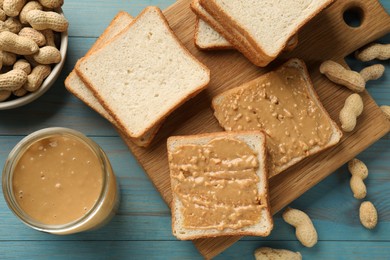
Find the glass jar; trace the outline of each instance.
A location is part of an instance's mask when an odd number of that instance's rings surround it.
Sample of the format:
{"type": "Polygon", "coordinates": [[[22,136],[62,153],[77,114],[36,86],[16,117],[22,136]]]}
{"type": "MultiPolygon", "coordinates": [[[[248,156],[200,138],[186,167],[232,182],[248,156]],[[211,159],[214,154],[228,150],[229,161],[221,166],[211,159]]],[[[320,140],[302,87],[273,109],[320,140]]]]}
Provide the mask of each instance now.
{"type": "Polygon", "coordinates": [[[16,216],[27,225],[37,230],[59,235],[71,234],[98,228],[105,224],[114,216],[119,205],[119,189],[110,163],[104,151],[93,141],[81,133],[67,128],[54,127],[40,130],[29,135],[20,141],[9,154],[3,170],[2,183],[4,197],[9,207],[16,216]],[[81,208],[86,212],[79,212],[81,203],[87,203],[85,198],[89,198],[89,207],[81,208]],[[56,223],[60,216],[65,223],[56,223]],[[62,212],[58,217],[57,212],[62,212]],[[54,214],[52,219],[50,214],[54,214]]]}

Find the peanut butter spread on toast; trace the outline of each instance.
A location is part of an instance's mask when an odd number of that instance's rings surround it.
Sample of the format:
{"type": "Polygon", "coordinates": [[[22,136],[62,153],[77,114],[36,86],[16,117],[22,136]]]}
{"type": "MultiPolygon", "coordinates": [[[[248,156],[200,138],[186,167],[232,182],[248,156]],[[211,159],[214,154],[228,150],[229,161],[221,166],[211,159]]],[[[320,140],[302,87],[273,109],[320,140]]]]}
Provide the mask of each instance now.
{"type": "Polygon", "coordinates": [[[256,173],[259,167],[257,155],[246,143],[232,138],[217,138],[204,145],[184,145],[177,148],[169,157],[170,162],[173,193],[177,195],[182,205],[183,227],[190,229],[237,229],[258,223],[261,217],[262,206],[262,199],[258,192],[259,178],[256,173]]]}
{"type": "Polygon", "coordinates": [[[294,159],[300,157],[308,155],[308,151],[317,146],[321,147],[328,143],[333,132],[330,120],[315,101],[311,98],[306,85],[308,83],[299,69],[292,67],[282,67],[279,69],[269,73],[234,90],[224,95],[219,104],[215,105],[215,115],[223,128],[228,131],[247,130],[263,130],[267,136],[267,147],[269,155],[269,171],[271,177],[280,172],[279,168],[294,159]]]}

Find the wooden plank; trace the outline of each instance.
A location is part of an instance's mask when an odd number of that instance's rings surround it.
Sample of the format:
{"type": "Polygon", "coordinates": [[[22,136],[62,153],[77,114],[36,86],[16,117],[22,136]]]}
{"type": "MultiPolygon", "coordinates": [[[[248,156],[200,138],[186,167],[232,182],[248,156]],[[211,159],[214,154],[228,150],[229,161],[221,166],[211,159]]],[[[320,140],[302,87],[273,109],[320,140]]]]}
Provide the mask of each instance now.
{"type": "Polygon", "coordinates": [[[86,37],[98,37],[104,30],[110,22],[113,17],[121,10],[128,12],[131,15],[135,17],[146,7],[152,5],[158,6],[163,9],[164,9],[175,2],[175,0],[157,0],[135,1],[118,1],[96,0],[84,0],[80,1],[64,1],[63,9],[67,18],[71,23],[69,29],[69,36],[86,37]]]}
{"type": "Polygon", "coordinates": [[[345,260],[358,259],[365,259],[380,260],[387,259],[390,253],[389,242],[363,241],[319,241],[315,248],[306,248],[300,245],[300,243],[295,241],[288,241],[266,242],[262,243],[245,241],[239,241],[239,242],[214,259],[236,259],[239,251],[240,253],[240,259],[253,259],[253,253],[255,249],[264,246],[275,248],[283,248],[297,252],[297,251],[301,253],[303,259],[330,260],[329,259],[345,260]]]}
{"type": "MultiPolygon", "coordinates": [[[[116,168],[121,170],[120,182],[123,186],[121,214],[103,229],[74,236],[58,237],[33,231],[19,222],[6,207],[3,197],[0,195],[0,227],[1,241],[10,240],[21,240],[16,247],[6,243],[0,242],[1,259],[17,259],[21,258],[36,259],[52,259],[55,250],[63,253],[56,255],[65,258],[83,256],[96,259],[119,258],[145,259],[160,258],[196,259],[198,254],[190,242],[172,241],[169,245],[163,240],[173,240],[170,229],[170,219],[168,209],[161,201],[141,169],[132,159],[121,140],[103,137],[97,139],[103,146],[116,168]],[[65,246],[63,240],[103,240],[107,241],[91,245],[81,253],[73,249],[86,242],[73,242],[73,248],[65,246]],[[114,256],[112,252],[119,247],[129,247],[133,249],[114,256]],[[110,240],[126,240],[119,246],[111,247],[110,240]],[[28,240],[45,240],[53,242],[32,242],[28,240]],[[103,246],[104,250],[98,250],[103,243],[109,246],[103,246]],[[135,245],[133,240],[143,240],[135,245]],[[113,141],[113,146],[106,145],[113,141]]],[[[306,210],[314,217],[314,221],[321,235],[320,239],[335,240],[335,247],[324,246],[322,241],[314,249],[305,249],[296,242],[291,228],[276,215],[276,227],[272,235],[265,240],[285,240],[277,242],[265,242],[265,245],[307,251],[306,259],[344,259],[355,259],[359,258],[386,259],[390,249],[388,240],[390,199],[388,185],[390,135],[381,140],[358,157],[368,163],[371,175],[368,181],[369,199],[377,204],[380,217],[379,229],[370,232],[360,227],[355,213],[357,201],[352,198],[348,187],[348,178],[344,167],[296,200],[292,205],[306,210]],[[367,240],[373,241],[362,245],[355,243],[351,245],[340,240],[367,240]],[[355,255],[351,254],[360,251],[355,255]]],[[[21,109],[0,112],[0,135],[25,135],[34,130],[49,126],[63,126],[75,128],[91,136],[116,136],[110,125],[76,99],[63,90],[63,79],[72,68],[77,58],[81,57],[96,39],[84,37],[90,35],[95,38],[105,27],[108,22],[119,9],[111,7],[121,5],[132,11],[135,16],[139,11],[132,5],[156,4],[156,1],[118,1],[113,4],[103,0],[91,1],[79,1],[67,0],[64,7],[71,5],[72,9],[65,10],[69,19],[72,13],[71,28],[75,34],[84,38],[70,37],[70,46],[63,75],[50,92],[34,103],[21,109]]],[[[264,243],[258,238],[243,238],[249,241],[240,241],[221,255],[219,259],[234,258],[252,258],[252,250],[264,243]]],[[[390,90],[388,82],[390,70],[386,70],[386,76],[377,81],[370,82],[368,90],[379,104],[389,104],[390,90]]],[[[0,163],[4,162],[6,155],[15,143],[18,137],[2,136],[0,140],[0,163]],[[6,147],[1,139],[11,139],[6,147]]],[[[383,41],[389,43],[390,37],[386,37],[383,41]]],[[[389,2],[382,1],[385,5],[389,6],[389,2]]]]}
{"type": "MultiPolygon", "coordinates": [[[[54,241],[37,242],[37,241],[10,241],[6,242],[0,242],[0,250],[2,253],[2,259],[38,259],[42,260],[61,259],[68,259],[77,260],[92,259],[96,260],[105,259],[157,259],[188,259],[195,260],[202,258],[196,255],[196,250],[190,242],[186,241],[160,241],[156,243],[152,241],[62,241],[61,243],[54,241]]],[[[320,260],[337,259],[345,260],[356,259],[387,259],[390,251],[388,242],[363,241],[320,241],[316,248],[304,248],[300,246],[299,242],[293,241],[285,241],[260,243],[256,241],[240,241],[230,249],[223,253],[215,259],[238,259],[238,252],[240,252],[239,259],[253,259],[253,251],[260,246],[267,246],[277,248],[286,248],[296,251],[300,251],[304,259],[316,259],[320,260]]]]}
{"type": "MultiPolygon", "coordinates": [[[[110,240],[124,240],[128,241],[145,240],[176,241],[171,232],[170,211],[163,202],[146,176],[141,169],[131,157],[119,137],[92,137],[105,150],[109,157],[118,178],[121,190],[121,204],[118,214],[109,224],[100,230],[69,236],[55,236],[35,231],[22,224],[8,209],[2,196],[0,196],[0,215],[0,234],[9,234],[0,238],[0,241],[12,240],[37,241],[54,240],[58,241],[71,240],[92,240],[97,241],[110,240]],[[129,173],[127,169],[133,169],[129,173]]],[[[390,139],[388,134],[387,139],[380,140],[357,157],[367,163],[371,175],[366,181],[368,192],[368,199],[376,205],[379,215],[379,224],[377,229],[373,231],[366,230],[359,224],[358,213],[359,201],[353,198],[349,185],[349,174],[344,166],[294,202],[292,206],[303,210],[311,216],[318,232],[320,240],[365,240],[386,241],[390,232],[390,217],[388,213],[390,202],[390,189],[388,188],[390,167],[388,160],[390,156],[390,139]]],[[[257,237],[246,237],[245,240],[262,241],[296,240],[293,228],[285,223],[278,213],[275,217],[275,227],[270,236],[264,239],[257,237]]],[[[12,148],[22,137],[18,136],[6,137],[2,136],[0,140],[0,163],[4,162],[8,153],[12,148]]]]}

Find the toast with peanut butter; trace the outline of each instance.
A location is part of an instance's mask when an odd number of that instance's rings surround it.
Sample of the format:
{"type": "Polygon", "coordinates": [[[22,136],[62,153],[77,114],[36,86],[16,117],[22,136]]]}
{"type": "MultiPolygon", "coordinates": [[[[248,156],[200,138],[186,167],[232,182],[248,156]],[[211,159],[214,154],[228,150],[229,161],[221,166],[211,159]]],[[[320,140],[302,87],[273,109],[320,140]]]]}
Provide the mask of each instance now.
{"type": "Polygon", "coordinates": [[[171,187],[173,198],[171,206],[172,214],[172,232],[179,240],[190,240],[200,238],[233,235],[268,236],[273,228],[273,222],[271,214],[268,193],[268,182],[266,160],[265,134],[259,131],[244,131],[242,132],[230,132],[212,133],[189,136],[177,136],[168,138],[167,144],[171,183],[171,187]]]}
{"type": "Polygon", "coordinates": [[[267,134],[267,145],[269,165],[269,177],[274,176],[307,157],[335,145],[340,141],[342,134],[337,125],[330,117],[320,101],[314,89],[304,62],[298,59],[291,59],[279,68],[242,85],[224,92],[213,98],[212,103],[214,114],[220,124],[226,131],[261,130],[267,134]]]}

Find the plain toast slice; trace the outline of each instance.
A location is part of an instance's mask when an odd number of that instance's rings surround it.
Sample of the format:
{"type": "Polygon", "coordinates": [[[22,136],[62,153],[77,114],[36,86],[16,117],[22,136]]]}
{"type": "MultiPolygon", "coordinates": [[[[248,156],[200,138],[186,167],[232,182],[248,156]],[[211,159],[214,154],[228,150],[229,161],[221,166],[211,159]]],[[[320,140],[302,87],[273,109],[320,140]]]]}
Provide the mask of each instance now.
{"type": "Polygon", "coordinates": [[[154,127],[180,105],[206,88],[210,78],[209,69],[198,61],[182,44],[173,33],[161,11],[156,7],[147,7],[129,26],[100,49],[81,59],[76,68],[77,73],[92,91],[104,107],[127,135],[133,138],[138,138],[154,127]]]}
{"type": "MultiPolygon", "coordinates": [[[[217,21],[200,5],[199,0],[193,0],[191,4],[191,8],[197,16],[195,29],[194,40],[196,47],[202,50],[213,50],[234,49],[234,46],[227,40],[220,33],[214,29],[212,25],[216,26],[216,28],[221,31],[223,35],[229,34],[223,27],[219,25],[217,21]],[[203,19],[199,18],[203,16],[203,19]]],[[[293,35],[284,50],[285,51],[291,51],[297,46],[298,42],[298,35],[293,35]]]]}
{"type": "Polygon", "coordinates": [[[219,32],[251,61],[256,65],[263,67],[267,65],[279,55],[286,47],[290,39],[297,33],[300,28],[321,11],[332,3],[335,0],[325,0],[283,1],[276,2],[271,0],[261,1],[257,1],[241,0],[237,1],[221,0],[200,0],[200,4],[213,18],[224,30],[219,32]],[[232,41],[235,37],[239,41],[232,41]]]}

